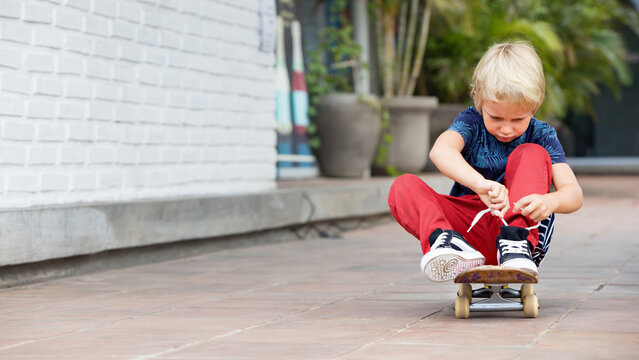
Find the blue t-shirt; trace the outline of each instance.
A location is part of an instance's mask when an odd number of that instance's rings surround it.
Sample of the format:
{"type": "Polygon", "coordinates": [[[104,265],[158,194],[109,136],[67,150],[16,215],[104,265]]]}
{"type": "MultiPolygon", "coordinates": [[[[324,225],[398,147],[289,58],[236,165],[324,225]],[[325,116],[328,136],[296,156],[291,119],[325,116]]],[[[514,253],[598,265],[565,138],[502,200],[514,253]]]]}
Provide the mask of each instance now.
{"type": "MultiPolygon", "coordinates": [[[[518,146],[524,143],[533,143],[541,145],[548,151],[553,164],[566,162],[565,154],[553,127],[533,117],[526,131],[519,138],[507,143],[501,142],[487,131],[482,117],[472,105],[458,115],[449,129],[457,132],[463,137],[465,144],[461,153],[465,160],[486,179],[492,180],[503,183],[507,159],[511,152],[518,146]]],[[[470,189],[456,182],[449,195],[456,196],[461,196],[475,193],[470,189]]]]}

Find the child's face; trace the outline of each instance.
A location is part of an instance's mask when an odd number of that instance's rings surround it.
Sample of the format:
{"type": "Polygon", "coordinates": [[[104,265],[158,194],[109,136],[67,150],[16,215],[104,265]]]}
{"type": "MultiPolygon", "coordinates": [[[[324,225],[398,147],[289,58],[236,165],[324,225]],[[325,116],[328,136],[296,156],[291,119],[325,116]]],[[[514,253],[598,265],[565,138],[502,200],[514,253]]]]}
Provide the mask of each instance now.
{"type": "Polygon", "coordinates": [[[523,134],[527,129],[534,112],[527,108],[520,105],[515,105],[504,102],[498,102],[486,101],[482,106],[482,114],[485,126],[489,133],[496,137],[501,142],[507,143],[514,140],[523,134]]]}

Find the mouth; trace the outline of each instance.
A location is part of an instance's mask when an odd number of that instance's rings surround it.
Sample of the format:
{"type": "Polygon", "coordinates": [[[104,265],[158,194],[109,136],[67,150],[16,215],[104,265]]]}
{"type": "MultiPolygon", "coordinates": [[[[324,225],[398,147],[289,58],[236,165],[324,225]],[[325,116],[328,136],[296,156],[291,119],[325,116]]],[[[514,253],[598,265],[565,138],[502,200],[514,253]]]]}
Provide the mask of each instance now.
{"type": "Polygon", "coordinates": [[[502,142],[509,142],[515,139],[514,138],[513,136],[509,137],[497,136],[497,139],[502,142]]]}

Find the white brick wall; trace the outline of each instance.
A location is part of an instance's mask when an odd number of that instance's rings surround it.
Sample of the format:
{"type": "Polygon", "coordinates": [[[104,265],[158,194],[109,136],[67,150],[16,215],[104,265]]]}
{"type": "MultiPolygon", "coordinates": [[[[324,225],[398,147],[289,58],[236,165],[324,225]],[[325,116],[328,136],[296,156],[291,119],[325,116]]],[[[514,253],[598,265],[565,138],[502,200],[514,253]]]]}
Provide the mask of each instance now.
{"type": "Polygon", "coordinates": [[[0,5],[0,127],[0,209],[41,207],[79,203],[124,202],[145,199],[162,199],[260,191],[274,188],[275,169],[274,94],[273,54],[259,51],[259,1],[185,0],[1,0],[0,5]]]}

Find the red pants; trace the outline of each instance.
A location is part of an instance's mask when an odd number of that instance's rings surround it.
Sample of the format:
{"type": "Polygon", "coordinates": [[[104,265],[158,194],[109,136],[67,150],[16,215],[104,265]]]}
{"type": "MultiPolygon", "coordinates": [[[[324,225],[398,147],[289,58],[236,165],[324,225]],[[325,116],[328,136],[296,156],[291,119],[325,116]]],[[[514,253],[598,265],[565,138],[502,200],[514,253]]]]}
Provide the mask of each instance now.
{"type": "MultiPolygon", "coordinates": [[[[418,177],[410,173],[397,178],[391,186],[388,202],[392,213],[397,222],[420,241],[423,253],[430,251],[429,237],[433,231],[439,228],[443,230],[454,230],[460,233],[471,245],[485,256],[487,265],[497,265],[496,239],[503,224],[500,218],[487,213],[468,233],[467,231],[472,221],[478,212],[487,208],[476,194],[459,197],[438,194],[418,177]]],[[[531,194],[545,194],[549,192],[552,179],[552,163],[548,152],[538,144],[525,143],[519,146],[508,157],[505,173],[504,184],[508,189],[511,208],[505,215],[505,220],[510,226],[529,227],[537,224],[526,216],[511,211],[514,203],[524,196],[531,194]]],[[[538,245],[538,230],[534,229],[529,232],[528,239],[533,246],[538,245]]]]}

